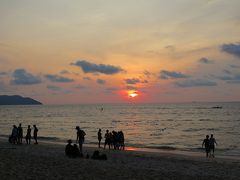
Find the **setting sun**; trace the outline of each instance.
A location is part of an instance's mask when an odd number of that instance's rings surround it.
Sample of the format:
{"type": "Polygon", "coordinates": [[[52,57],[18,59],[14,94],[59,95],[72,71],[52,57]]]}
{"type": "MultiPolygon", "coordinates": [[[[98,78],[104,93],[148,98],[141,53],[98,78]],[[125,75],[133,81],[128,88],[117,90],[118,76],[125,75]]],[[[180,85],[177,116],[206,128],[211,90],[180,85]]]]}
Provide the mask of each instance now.
{"type": "Polygon", "coordinates": [[[132,98],[134,98],[138,96],[138,93],[135,91],[128,91],[128,96],[132,98]]]}

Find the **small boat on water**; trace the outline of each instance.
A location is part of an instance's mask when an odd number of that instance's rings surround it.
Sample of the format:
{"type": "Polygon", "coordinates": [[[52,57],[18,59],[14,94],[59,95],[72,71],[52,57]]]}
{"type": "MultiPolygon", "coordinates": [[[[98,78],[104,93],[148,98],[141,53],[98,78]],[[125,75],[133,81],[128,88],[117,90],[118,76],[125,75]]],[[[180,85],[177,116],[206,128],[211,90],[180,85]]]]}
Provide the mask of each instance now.
{"type": "Polygon", "coordinates": [[[214,106],[211,108],[216,109],[222,109],[224,107],[220,106],[214,106]]]}

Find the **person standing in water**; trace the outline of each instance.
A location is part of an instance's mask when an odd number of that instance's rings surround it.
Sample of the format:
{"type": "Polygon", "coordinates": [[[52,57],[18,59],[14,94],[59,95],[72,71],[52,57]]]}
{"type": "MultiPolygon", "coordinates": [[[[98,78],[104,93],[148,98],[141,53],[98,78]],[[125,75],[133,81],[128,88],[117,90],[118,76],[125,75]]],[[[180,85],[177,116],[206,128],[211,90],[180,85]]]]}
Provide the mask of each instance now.
{"type": "Polygon", "coordinates": [[[34,126],[33,124],[34,130],[34,134],[33,132],[34,136],[35,144],[38,144],[37,137],[38,139],[38,129],[35,124],[34,126]]]}
{"type": "Polygon", "coordinates": [[[217,145],[217,143],[214,137],[213,138],[213,134],[211,134],[211,138],[209,139],[209,143],[210,155],[214,158],[215,144],[217,145]]]}
{"type": "Polygon", "coordinates": [[[86,133],[82,130],[81,130],[79,126],[76,126],[77,134],[76,142],[80,144],[79,145],[80,153],[82,153],[82,148],[85,138],[86,133]]]}
{"type": "Polygon", "coordinates": [[[101,129],[99,129],[98,134],[98,146],[100,149],[102,136],[101,129]]]}
{"type": "Polygon", "coordinates": [[[202,146],[202,148],[204,144],[205,145],[206,157],[207,159],[209,157],[210,147],[209,148],[210,144],[209,135],[206,135],[206,139],[203,140],[202,146]]]}
{"type": "Polygon", "coordinates": [[[26,143],[29,144],[31,143],[31,129],[29,124],[28,127],[26,137],[26,143]]]}

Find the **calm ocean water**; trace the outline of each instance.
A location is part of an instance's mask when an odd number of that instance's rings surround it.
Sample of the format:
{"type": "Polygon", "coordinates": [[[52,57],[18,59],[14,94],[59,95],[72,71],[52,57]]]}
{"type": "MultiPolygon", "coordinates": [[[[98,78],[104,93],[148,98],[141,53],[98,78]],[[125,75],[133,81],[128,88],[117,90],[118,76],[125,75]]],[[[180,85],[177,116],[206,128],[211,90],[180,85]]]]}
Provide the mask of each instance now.
{"type": "Polygon", "coordinates": [[[138,147],[163,148],[172,148],[196,151],[200,151],[202,141],[206,135],[213,133],[218,143],[217,149],[217,153],[232,156],[240,156],[240,103],[191,103],[187,104],[133,104],[81,105],[58,105],[50,106],[46,105],[40,106],[0,106],[0,135],[4,136],[11,134],[12,125],[22,123],[25,135],[27,124],[31,125],[36,124],[39,129],[39,136],[54,141],[62,141],[70,138],[75,139],[75,128],[78,124],[86,133],[86,143],[92,144],[97,142],[97,134],[98,128],[101,128],[104,134],[106,129],[113,130],[124,130],[126,146],[138,147]],[[211,108],[216,106],[222,106],[222,108],[211,108]],[[103,106],[103,111],[100,110],[103,106]]]}

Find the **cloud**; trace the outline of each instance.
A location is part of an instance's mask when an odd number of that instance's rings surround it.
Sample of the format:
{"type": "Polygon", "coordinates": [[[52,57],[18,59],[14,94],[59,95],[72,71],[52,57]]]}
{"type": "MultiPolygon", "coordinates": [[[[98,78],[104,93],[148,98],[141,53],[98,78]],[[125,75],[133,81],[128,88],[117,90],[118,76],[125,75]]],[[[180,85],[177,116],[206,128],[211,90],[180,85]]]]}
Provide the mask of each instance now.
{"type": "Polygon", "coordinates": [[[227,74],[232,74],[232,72],[226,69],[224,69],[223,72],[227,74]]]}
{"type": "Polygon", "coordinates": [[[114,92],[120,90],[118,88],[112,87],[108,87],[110,88],[106,88],[104,91],[104,93],[108,94],[112,94],[114,92]]]}
{"type": "Polygon", "coordinates": [[[160,74],[159,78],[162,79],[173,79],[182,78],[186,78],[191,77],[187,75],[180,72],[171,71],[163,70],[159,72],[161,73],[160,74]]]}
{"type": "Polygon", "coordinates": [[[47,88],[53,91],[60,91],[61,89],[61,87],[51,85],[47,85],[47,88]]]}
{"type": "Polygon", "coordinates": [[[240,68],[240,66],[238,65],[230,65],[231,68],[236,68],[236,69],[240,68]]]}
{"type": "Polygon", "coordinates": [[[0,76],[3,76],[9,74],[6,72],[0,72],[0,76]]]}
{"type": "Polygon", "coordinates": [[[146,70],[142,73],[148,78],[150,78],[151,76],[155,76],[153,75],[155,74],[150,72],[146,70]]]}
{"type": "Polygon", "coordinates": [[[228,53],[237,57],[240,58],[240,44],[236,44],[230,43],[232,44],[224,44],[221,46],[221,50],[224,52],[228,53]]]}
{"type": "Polygon", "coordinates": [[[228,84],[240,84],[240,80],[230,80],[232,81],[227,81],[228,84]]]}
{"type": "Polygon", "coordinates": [[[208,64],[213,64],[214,62],[214,61],[204,57],[203,56],[200,60],[199,58],[199,63],[208,64]]]}
{"type": "Polygon", "coordinates": [[[88,87],[80,85],[77,85],[73,88],[80,89],[86,89],[88,87]]]}
{"type": "Polygon", "coordinates": [[[73,82],[74,80],[69,78],[57,75],[54,75],[48,74],[44,76],[49,80],[53,82],[59,82],[64,83],[73,82]]]}
{"type": "Polygon", "coordinates": [[[92,79],[89,77],[83,77],[84,80],[86,80],[90,81],[92,79]]]}
{"type": "Polygon", "coordinates": [[[66,70],[63,70],[59,73],[62,74],[70,74],[70,72],[66,70]]]}
{"type": "Polygon", "coordinates": [[[216,78],[221,80],[228,81],[240,81],[240,74],[237,74],[233,75],[229,75],[217,76],[216,78]]]}
{"type": "Polygon", "coordinates": [[[129,90],[137,90],[137,88],[133,86],[127,86],[125,87],[129,90]]]}
{"type": "Polygon", "coordinates": [[[125,79],[125,82],[128,84],[136,84],[141,82],[140,79],[134,78],[130,79],[125,79]]]}
{"type": "Polygon", "coordinates": [[[2,81],[0,81],[0,90],[3,94],[3,92],[7,92],[7,90],[4,82],[2,81]]]}
{"type": "Polygon", "coordinates": [[[197,87],[212,86],[217,86],[217,83],[215,82],[203,79],[190,79],[192,80],[187,80],[176,82],[175,83],[176,86],[184,88],[191,87],[197,87]]]}
{"type": "Polygon", "coordinates": [[[120,72],[124,70],[120,67],[114,66],[112,65],[98,64],[91,63],[87,61],[83,60],[79,61],[75,62],[77,63],[73,63],[71,64],[79,67],[83,70],[84,73],[98,73],[107,74],[107,75],[120,73],[120,72]]]}
{"type": "Polygon", "coordinates": [[[15,79],[11,80],[11,84],[20,85],[29,85],[38,84],[42,82],[40,78],[41,77],[35,76],[29,73],[24,69],[16,69],[13,73],[13,78],[15,79]]]}
{"type": "Polygon", "coordinates": [[[102,85],[106,83],[106,81],[101,79],[97,79],[96,81],[97,83],[102,85]]]}

